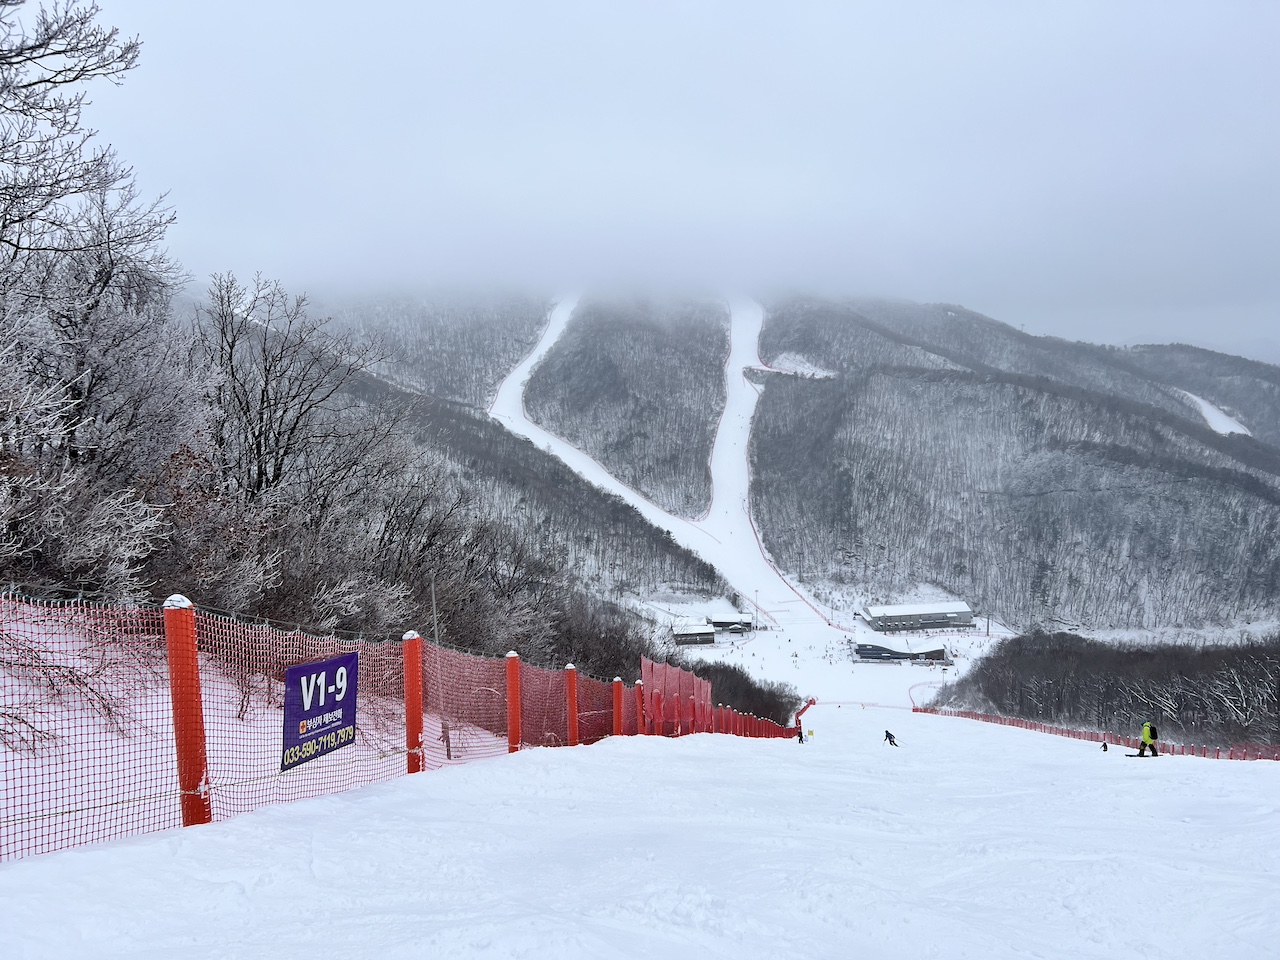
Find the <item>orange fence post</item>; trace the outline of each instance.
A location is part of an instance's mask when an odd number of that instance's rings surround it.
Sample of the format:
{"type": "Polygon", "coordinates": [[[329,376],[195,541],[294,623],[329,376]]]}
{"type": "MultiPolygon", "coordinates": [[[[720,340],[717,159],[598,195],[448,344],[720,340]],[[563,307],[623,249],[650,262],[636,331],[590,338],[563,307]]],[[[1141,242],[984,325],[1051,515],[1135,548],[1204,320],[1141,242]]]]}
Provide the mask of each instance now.
{"type": "Polygon", "coordinates": [[[614,677],[612,689],[613,699],[613,736],[623,736],[623,685],[620,677],[614,677]]]}
{"type": "Polygon", "coordinates": [[[519,751],[521,740],[520,662],[518,654],[511,650],[506,656],[508,752],[513,753],[519,751]]]}
{"type": "Polygon", "coordinates": [[[644,694],[643,679],[638,679],[635,686],[636,712],[636,735],[644,735],[646,732],[646,724],[644,706],[644,694]]]}
{"type": "Polygon", "coordinates": [[[566,681],[565,686],[566,695],[567,731],[568,745],[575,746],[579,744],[579,722],[577,690],[579,685],[575,666],[571,663],[566,665],[565,670],[566,681]]]}
{"type": "Polygon", "coordinates": [[[665,716],[663,709],[663,698],[661,690],[654,695],[654,716],[652,719],[652,734],[657,735],[665,735],[666,731],[665,716]]]}
{"type": "Polygon", "coordinates": [[[194,607],[186,597],[176,594],[166,600],[163,613],[168,660],[173,722],[179,781],[181,814],[184,826],[211,823],[212,817],[194,607]]]}
{"type": "Polygon", "coordinates": [[[407,773],[412,774],[423,771],[423,692],[422,669],[422,639],[417,632],[410,630],[403,635],[404,694],[407,760],[407,773]]]}

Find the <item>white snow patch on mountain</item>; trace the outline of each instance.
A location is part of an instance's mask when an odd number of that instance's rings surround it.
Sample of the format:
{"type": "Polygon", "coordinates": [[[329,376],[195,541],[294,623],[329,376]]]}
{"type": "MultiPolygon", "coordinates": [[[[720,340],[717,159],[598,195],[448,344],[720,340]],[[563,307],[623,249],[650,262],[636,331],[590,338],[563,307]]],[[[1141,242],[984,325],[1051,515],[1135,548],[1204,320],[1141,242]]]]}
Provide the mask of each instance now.
{"type": "Polygon", "coordinates": [[[1208,401],[1189,392],[1180,390],[1184,397],[1196,407],[1210,428],[1216,432],[1224,435],[1237,433],[1251,436],[1251,431],[1242,424],[1208,401]]]}
{"type": "Polygon", "coordinates": [[[782,353],[768,367],[771,371],[792,374],[817,379],[829,379],[837,376],[834,372],[827,370],[816,365],[803,356],[793,353],[782,353]]]}

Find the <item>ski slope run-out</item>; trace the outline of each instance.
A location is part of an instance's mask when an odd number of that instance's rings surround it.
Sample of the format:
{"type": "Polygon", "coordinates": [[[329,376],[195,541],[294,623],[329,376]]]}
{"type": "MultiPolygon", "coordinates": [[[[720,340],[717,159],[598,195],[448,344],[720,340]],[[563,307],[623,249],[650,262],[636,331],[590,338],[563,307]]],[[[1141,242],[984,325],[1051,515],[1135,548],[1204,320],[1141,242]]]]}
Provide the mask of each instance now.
{"type": "MultiPolygon", "coordinates": [[[[841,659],[848,665],[849,638],[872,639],[884,645],[885,639],[858,622],[832,623],[822,612],[822,606],[803,587],[790,581],[777,570],[759,539],[749,507],[749,445],[752,420],[761,392],[745,375],[749,369],[766,369],[757,352],[764,319],[763,306],[745,297],[730,298],[730,348],[725,370],[726,401],[713,446],[710,466],[713,494],[709,509],[701,519],[686,519],[667,512],[614,476],[590,455],[532,421],[526,413],[523,394],[532,371],[564,333],[579,299],[566,296],[553,307],[540,342],[500,385],[489,413],[511,431],[544,448],[589,481],[631,503],[646,519],[715,567],[746,604],[756,604],[760,620],[773,629],[741,641],[693,654],[732,660],[762,678],[794,682],[802,695],[910,705],[908,688],[924,678],[879,667],[864,668],[859,675],[823,669],[804,671],[803,662],[828,664],[841,659]]],[[[984,645],[985,640],[952,636],[947,642],[953,649],[984,645]]],[[[893,645],[910,650],[911,638],[894,638],[893,645]]],[[[926,645],[936,647],[942,642],[933,638],[926,645]]]]}
{"type": "Polygon", "coordinates": [[[591,747],[533,750],[322,798],[266,808],[226,821],[0,864],[0,955],[9,960],[374,960],[501,958],[593,960],[692,956],[727,960],[941,958],[1075,960],[1258,960],[1280,956],[1280,765],[1165,757],[1131,763],[1120,750],[1004,727],[900,711],[819,704],[807,717],[817,732],[809,743],[716,736],[611,738],[591,747]],[[891,727],[902,747],[884,745],[883,728],[891,727]]]}

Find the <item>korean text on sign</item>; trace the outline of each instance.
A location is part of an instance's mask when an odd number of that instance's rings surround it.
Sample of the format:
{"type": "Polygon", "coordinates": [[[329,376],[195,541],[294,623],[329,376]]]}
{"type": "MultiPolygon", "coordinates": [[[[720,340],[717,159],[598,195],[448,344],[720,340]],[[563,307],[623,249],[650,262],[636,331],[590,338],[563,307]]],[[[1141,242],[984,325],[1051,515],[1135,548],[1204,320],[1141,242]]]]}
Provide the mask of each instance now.
{"type": "Polygon", "coordinates": [[[356,714],[358,668],[358,653],[351,653],[323,661],[287,667],[285,677],[284,731],[281,770],[285,771],[354,742],[356,714]]]}

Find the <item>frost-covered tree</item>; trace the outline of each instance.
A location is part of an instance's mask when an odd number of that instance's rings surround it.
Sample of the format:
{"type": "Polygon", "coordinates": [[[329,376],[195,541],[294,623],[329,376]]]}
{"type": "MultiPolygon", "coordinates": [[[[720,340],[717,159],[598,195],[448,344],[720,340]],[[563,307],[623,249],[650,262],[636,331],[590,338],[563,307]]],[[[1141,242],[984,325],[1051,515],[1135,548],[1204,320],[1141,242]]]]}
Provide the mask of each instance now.
{"type": "Polygon", "coordinates": [[[309,472],[345,469],[333,462],[315,463],[314,450],[367,438],[366,426],[341,415],[353,402],[345,391],[381,358],[375,345],[351,335],[334,333],[327,318],[310,315],[305,296],[291,297],[280,284],[257,276],[248,288],[230,274],[214,276],[196,331],[197,349],[209,366],[213,440],[224,480],[249,502],[282,487],[305,482],[309,472]]]}
{"type": "Polygon", "coordinates": [[[140,490],[172,451],[182,425],[183,379],[172,371],[175,345],[166,323],[177,274],[158,247],[171,218],[160,202],[141,202],[128,169],[80,121],[90,82],[119,82],[137,61],[138,44],[97,23],[98,7],[59,2],[22,17],[24,3],[0,0],[0,351],[6,362],[0,393],[0,571],[13,580],[67,580],[136,593],[140,565],[163,527],[158,511],[140,490]]]}
{"type": "Polygon", "coordinates": [[[96,4],[77,4],[61,0],[33,11],[25,24],[20,16],[26,0],[0,0],[0,244],[14,259],[33,251],[59,251],[83,249],[87,238],[80,233],[82,199],[116,192],[129,186],[132,177],[110,148],[93,144],[94,131],[83,127],[81,114],[89,82],[100,78],[117,84],[137,63],[140,45],[136,39],[122,41],[116,29],[101,26],[95,21],[100,11],[96,4]]]}

